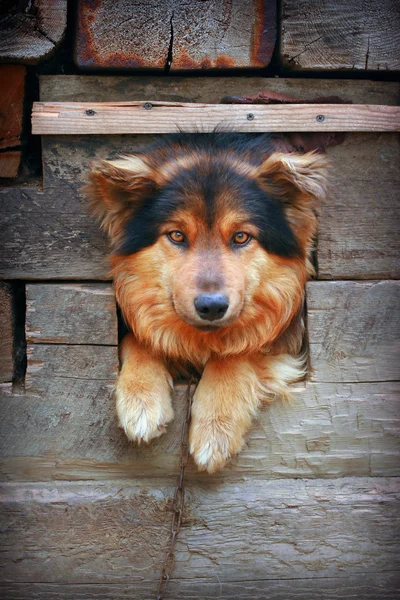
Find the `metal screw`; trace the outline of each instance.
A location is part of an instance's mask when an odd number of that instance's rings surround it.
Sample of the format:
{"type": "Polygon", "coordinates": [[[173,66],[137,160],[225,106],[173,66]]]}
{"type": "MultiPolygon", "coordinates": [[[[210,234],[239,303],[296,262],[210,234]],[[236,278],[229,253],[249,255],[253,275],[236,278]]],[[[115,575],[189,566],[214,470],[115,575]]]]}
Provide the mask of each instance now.
{"type": "Polygon", "coordinates": [[[316,117],[316,121],[319,122],[324,122],[325,118],[324,115],[319,115],[316,117]]]}
{"type": "Polygon", "coordinates": [[[252,113],[248,113],[247,116],[247,120],[249,121],[253,121],[254,119],[254,114],[252,113]]]}
{"type": "Polygon", "coordinates": [[[144,104],[144,108],[147,110],[151,110],[153,106],[151,103],[147,102],[144,104]]]}
{"type": "Polygon", "coordinates": [[[92,109],[89,109],[85,111],[87,116],[93,116],[97,113],[92,109]]]}

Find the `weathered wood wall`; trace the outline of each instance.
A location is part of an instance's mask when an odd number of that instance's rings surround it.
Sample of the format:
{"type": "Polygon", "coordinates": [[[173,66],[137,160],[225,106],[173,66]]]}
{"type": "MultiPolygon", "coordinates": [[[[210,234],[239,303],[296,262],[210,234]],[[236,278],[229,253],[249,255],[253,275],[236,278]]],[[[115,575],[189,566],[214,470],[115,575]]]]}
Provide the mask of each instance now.
{"type": "MultiPolygon", "coordinates": [[[[398,226],[396,222],[399,148],[396,134],[349,134],[344,143],[328,150],[333,165],[331,191],[322,209],[317,251],[318,279],[307,284],[307,317],[310,363],[308,380],[296,386],[292,403],[276,403],[262,411],[247,439],[245,450],[221,473],[211,476],[189,466],[185,523],[177,545],[176,569],[170,590],[170,598],[317,599],[359,598],[367,600],[394,599],[398,596],[398,557],[399,395],[398,372],[399,295],[398,226]]],[[[166,434],[147,447],[131,445],[117,425],[111,396],[118,365],[117,318],[106,262],[106,242],[88,215],[81,189],[91,159],[132,150],[148,136],[122,136],[43,138],[44,189],[12,188],[1,189],[4,252],[0,260],[1,278],[26,280],[27,373],[25,393],[11,383],[9,364],[1,388],[0,474],[3,506],[1,579],[4,598],[155,598],[157,580],[170,533],[170,500],[179,464],[180,431],[184,416],[184,386],[176,386],[175,401],[176,417],[166,434]]],[[[400,86],[394,83],[249,78],[209,79],[170,79],[61,76],[41,79],[41,100],[99,100],[154,99],[214,102],[231,93],[253,93],[265,87],[301,98],[337,94],[356,102],[395,104],[400,86]]],[[[4,287],[5,328],[11,329],[11,288],[4,287]]]]}

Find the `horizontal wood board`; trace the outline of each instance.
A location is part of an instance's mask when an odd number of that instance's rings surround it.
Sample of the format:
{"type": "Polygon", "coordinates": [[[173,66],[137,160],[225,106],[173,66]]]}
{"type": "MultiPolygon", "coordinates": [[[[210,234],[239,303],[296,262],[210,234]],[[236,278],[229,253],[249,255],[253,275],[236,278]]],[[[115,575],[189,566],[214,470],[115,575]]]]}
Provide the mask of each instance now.
{"type": "MultiPolygon", "coordinates": [[[[92,159],[117,156],[121,152],[130,151],[154,138],[148,136],[124,136],[43,137],[44,191],[28,189],[9,189],[0,191],[2,229],[5,251],[0,258],[0,276],[5,278],[46,279],[108,279],[108,268],[105,260],[107,244],[87,212],[87,204],[81,190],[92,159]]],[[[318,249],[319,277],[323,279],[373,279],[400,277],[398,234],[396,218],[399,175],[397,167],[400,156],[398,137],[394,134],[365,134],[348,134],[344,144],[328,149],[333,162],[330,194],[322,209],[318,249]]],[[[150,97],[163,101],[218,102],[223,96],[253,93],[266,88],[304,100],[315,96],[338,94],[348,101],[393,104],[397,103],[399,84],[363,81],[309,80],[250,78],[199,79],[181,78],[140,78],[65,76],[41,77],[41,96],[43,100],[88,101],[94,98],[99,101],[129,101],[150,97]]]]}
{"type": "Polygon", "coordinates": [[[282,5],[280,54],[282,60],[287,67],[297,70],[356,71],[396,71],[400,69],[399,46],[400,12],[397,3],[390,0],[382,0],[378,6],[374,0],[305,0],[301,2],[297,0],[283,0],[282,5]]]}
{"type": "MultiPolygon", "coordinates": [[[[219,582],[216,577],[211,582],[209,578],[196,578],[195,582],[174,577],[169,584],[170,598],[185,598],[185,600],[211,600],[217,598],[228,600],[289,600],[340,600],[357,598],[357,600],[395,600],[400,597],[399,586],[399,576],[397,572],[384,572],[382,573],[363,573],[355,576],[278,580],[260,580],[248,582],[219,582]]],[[[125,600],[134,593],[136,598],[148,599],[154,596],[155,583],[142,580],[124,584],[70,584],[32,583],[0,584],[0,592],[9,600],[125,600]]]]}
{"type": "MultiPolygon", "coordinates": [[[[173,402],[175,417],[166,434],[148,445],[137,446],[129,442],[117,423],[113,395],[117,363],[117,349],[112,347],[60,346],[35,345],[28,348],[27,390],[25,394],[11,394],[4,390],[1,396],[2,413],[0,452],[0,480],[50,481],[55,480],[98,480],[169,476],[174,479],[179,467],[180,435],[185,413],[185,386],[176,386],[173,402]]],[[[217,477],[198,472],[191,460],[188,471],[193,477],[212,487],[214,481],[242,481],[243,477],[267,479],[292,478],[330,478],[348,476],[400,476],[399,453],[399,385],[394,382],[362,384],[335,384],[311,383],[295,392],[291,403],[276,402],[260,412],[252,426],[242,451],[217,477]]]]}
{"type": "Polygon", "coordinates": [[[362,282],[313,282],[307,283],[307,316],[310,357],[311,377],[313,381],[334,382],[366,382],[400,380],[400,281],[362,282]]]}
{"type": "MultiPolygon", "coordinates": [[[[398,513],[396,504],[400,490],[398,482],[392,478],[347,478],[333,481],[247,481],[245,487],[219,481],[207,486],[190,482],[188,486],[184,526],[177,541],[174,577],[171,582],[170,597],[179,597],[181,581],[188,582],[200,598],[202,587],[206,582],[221,593],[226,583],[251,584],[255,581],[285,580],[286,591],[299,579],[308,581],[329,578],[333,585],[345,578],[361,581],[367,574],[380,573],[388,578],[372,584],[377,594],[386,584],[395,595],[398,548],[398,513]]],[[[73,585],[131,585],[136,598],[149,598],[149,589],[155,590],[164,555],[169,543],[172,486],[166,481],[147,480],[124,487],[120,482],[97,483],[3,484],[2,489],[3,511],[1,580],[5,583],[42,582],[73,585]]],[[[257,584],[254,594],[248,587],[246,598],[259,597],[261,584],[257,584]]],[[[300,598],[305,598],[310,585],[306,585],[300,598]]]]}
{"type": "Polygon", "coordinates": [[[32,133],[37,135],[140,134],[153,134],[176,133],[182,130],[189,132],[198,131],[211,132],[219,126],[233,129],[238,132],[287,132],[291,131],[338,132],[370,131],[383,132],[400,132],[400,107],[381,105],[303,104],[273,104],[269,105],[237,104],[171,103],[160,102],[145,98],[140,102],[90,102],[86,103],[50,102],[34,102],[32,113],[32,133]]]}
{"type": "Polygon", "coordinates": [[[330,181],[327,198],[323,201],[320,214],[317,247],[318,278],[327,280],[336,279],[400,279],[400,238],[399,233],[400,211],[400,171],[398,167],[400,163],[400,137],[395,134],[349,134],[344,143],[328,150],[328,155],[331,160],[330,181]]]}
{"type": "Polygon", "coordinates": [[[47,102],[123,102],[140,101],[144,98],[152,98],[157,101],[180,102],[219,103],[223,97],[253,94],[266,89],[285,94],[307,101],[312,98],[337,96],[348,102],[355,104],[382,104],[397,106],[399,99],[399,84],[395,82],[379,82],[366,80],[334,79],[307,79],[254,77],[244,76],[191,78],[180,76],[164,78],[152,76],[124,76],[46,75],[40,77],[40,100],[47,102]]]}
{"type": "Polygon", "coordinates": [[[63,284],[56,285],[35,283],[26,285],[26,338],[28,343],[115,345],[118,343],[116,306],[112,285],[103,283],[63,284]]]}

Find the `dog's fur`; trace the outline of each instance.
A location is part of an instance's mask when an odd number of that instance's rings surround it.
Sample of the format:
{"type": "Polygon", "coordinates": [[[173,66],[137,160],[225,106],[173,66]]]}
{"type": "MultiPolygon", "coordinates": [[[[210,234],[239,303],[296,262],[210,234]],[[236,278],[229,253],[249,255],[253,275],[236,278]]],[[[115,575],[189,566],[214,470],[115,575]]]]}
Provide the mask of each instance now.
{"type": "Polygon", "coordinates": [[[288,384],[303,376],[303,362],[299,357],[303,338],[302,309],[305,283],[313,269],[310,260],[319,204],[326,191],[326,158],[320,154],[283,154],[275,151],[272,136],[215,133],[166,136],[157,144],[135,154],[94,164],[88,188],[92,210],[109,236],[113,248],[111,266],[117,300],[131,332],[123,340],[121,350],[121,370],[117,383],[116,398],[119,421],[130,440],[147,442],[161,435],[173,417],[171,375],[191,364],[202,375],[194,397],[190,435],[190,449],[199,468],[213,472],[241,449],[245,435],[261,401],[288,394],[288,384]],[[230,302],[226,314],[212,323],[199,316],[193,301],[201,294],[221,294],[230,302]]]}

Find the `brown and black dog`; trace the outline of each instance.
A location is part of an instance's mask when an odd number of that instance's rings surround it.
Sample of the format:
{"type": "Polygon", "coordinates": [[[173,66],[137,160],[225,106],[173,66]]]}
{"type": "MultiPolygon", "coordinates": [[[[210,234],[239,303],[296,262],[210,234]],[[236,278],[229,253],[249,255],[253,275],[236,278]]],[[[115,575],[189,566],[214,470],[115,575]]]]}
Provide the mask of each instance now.
{"type": "Polygon", "coordinates": [[[302,309],[305,283],[313,269],[310,260],[319,204],[326,191],[327,158],[318,153],[288,154],[276,152],[272,136],[222,133],[166,135],[160,142],[137,153],[94,165],[87,188],[93,212],[110,238],[113,250],[111,264],[117,300],[130,331],[121,344],[121,368],[116,387],[116,405],[120,423],[131,440],[148,442],[162,434],[173,417],[171,373],[188,364],[193,365],[202,375],[194,397],[190,435],[190,448],[198,467],[213,472],[242,448],[244,437],[261,402],[288,393],[288,384],[300,378],[305,370],[299,355],[303,338],[302,309]]]}

